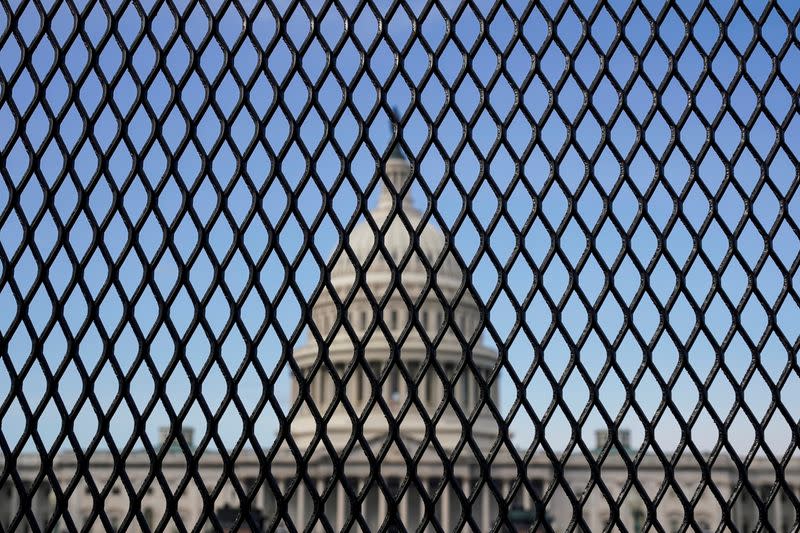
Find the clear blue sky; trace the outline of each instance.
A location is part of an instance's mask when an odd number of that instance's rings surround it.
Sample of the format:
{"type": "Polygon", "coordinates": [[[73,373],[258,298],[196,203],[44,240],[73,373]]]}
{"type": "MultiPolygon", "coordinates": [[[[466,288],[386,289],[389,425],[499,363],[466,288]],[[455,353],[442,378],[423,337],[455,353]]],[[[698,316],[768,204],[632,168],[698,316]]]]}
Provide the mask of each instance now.
{"type": "MultiPolygon", "coordinates": [[[[612,355],[626,379],[631,379],[649,352],[652,366],[669,380],[681,352],[702,381],[718,357],[739,383],[754,359],[766,370],[751,377],[744,397],[756,417],[763,416],[771,399],[767,380],[777,380],[796,355],[800,323],[795,279],[782,274],[798,257],[797,221],[800,200],[789,192],[798,179],[800,121],[792,89],[800,86],[800,45],[773,7],[757,36],[743,8],[732,14],[724,34],[708,10],[692,26],[692,42],[676,57],[686,38],[686,25],[673,10],[657,28],[661,42],[649,47],[650,25],[640,11],[622,25],[628,44],[614,45],[615,25],[627,2],[611,2],[588,28],[615,83],[605,75],[588,99],[595,110],[579,119],[583,90],[600,74],[601,55],[588,43],[571,54],[574,67],[564,83],[565,51],[547,37],[552,30],[567,50],[574,50],[592,2],[579,2],[554,23],[560,2],[548,1],[527,15],[523,2],[511,2],[485,26],[469,9],[449,25],[451,39],[434,56],[416,39],[400,62],[404,75],[387,83],[397,57],[387,37],[402,48],[424,3],[412,1],[409,13],[397,12],[379,33],[376,16],[365,9],[348,28],[364,43],[379,42],[368,58],[348,39],[327,73],[325,50],[338,44],[344,25],[335,9],[319,16],[321,2],[310,2],[317,32],[304,45],[311,23],[301,8],[286,16],[286,1],[269,8],[243,1],[253,34],[226,63],[221,44],[212,40],[192,67],[186,48],[178,44],[164,58],[173,80],[188,75],[188,83],[171,95],[173,81],[161,70],[138,97],[137,86],[158,61],[151,44],[144,44],[124,62],[120,47],[134,43],[143,14],[130,7],[118,17],[119,44],[113,38],[91,61],[84,40],[98,47],[110,19],[96,6],[89,8],[85,34],[61,56],[71,76],[91,68],[85,82],[71,94],[62,68],[37,95],[32,79],[48,76],[56,56],[47,39],[28,50],[42,23],[59,45],[70,42],[74,17],[63,7],[43,16],[33,9],[0,11],[0,155],[0,206],[9,205],[11,187],[18,189],[20,208],[0,214],[0,324],[6,365],[23,368],[52,313],[62,313],[73,335],[87,318],[87,300],[75,289],[58,310],[36,278],[45,276],[58,296],[77,274],[94,301],[111,271],[95,245],[88,218],[112,217],[104,232],[95,234],[115,261],[131,237],[156,270],[131,316],[124,316],[118,289],[130,297],[142,281],[143,263],[129,252],[113,275],[122,283],[97,301],[99,314],[72,354],[91,370],[105,349],[125,372],[143,348],[161,373],[177,347],[163,326],[142,346],[129,322],[134,321],[145,335],[157,319],[153,286],[166,294],[181,280],[171,253],[153,259],[165,234],[146,201],[149,190],[163,220],[176,225],[172,239],[183,261],[199,241],[183,203],[206,225],[218,201],[226,204],[229,212],[208,227],[208,243],[218,258],[232,245],[235,226],[250,257],[258,257],[269,243],[267,228],[258,220],[239,230],[253,199],[247,183],[265,191],[261,199],[269,224],[277,224],[293,195],[298,207],[279,232],[278,245],[290,261],[301,251],[303,230],[322,208],[322,193],[333,185],[343,166],[331,139],[346,153],[349,178],[329,203],[342,223],[360,215],[356,206],[373,173],[375,158],[364,139],[382,152],[389,143],[387,102],[409,119],[401,137],[421,170],[413,191],[417,207],[437,209],[461,256],[476,263],[475,290],[487,300],[498,282],[495,265],[478,251],[480,234],[501,205],[485,176],[508,198],[507,211],[486,241],[504,265],[518,244],[526,248],[534,265],[518,257],[489,316],[499,338],[484,337],[487,344],[507,346],[509,364],[522,377],[531,364],[534,344],[542,347],[544,364],[559,377],[573,353],[594,380],[607,358],[601,338],[622,338],[612,355]],[[544,294],[558,302],[569,288],[569,272],[588,248],[586,231],[599,223],[604,203],[619,223],[601,222],[584,271],[575,279],[587,300],[568,294],[558,331],[547,336],[553,318],[544,294]],[[762,298],[750,296],[740,315],[733,317],[722,296],[736,306],[746,293],[748,274],[767,251],[757,228],[778,228],[769,257],[752,280],[762,298]],[[131,220],[145,219],[140,233],[130,236],[113,204],[112,190],[121,187],[131,172],[136,173],[117,206],[131,220]],[[470,206],[477,222],[453,225],[464,203],[454,183],[475,192],[470,206]],[[23,252],[23,229],[43,207],[44,189],[54,198],[23,252]],[[685,269],[685,285],[675,306],[664,315],[658,312],[676,286],[674,266],[685,269]],[[179,157],[172,157],[188,127],[175,100],[192,118],[197,135],[179,157]],[[644,284],[652,291],[633,307],[632,322],[640,338],[622,326],[626,309],[644,284]],[[59,240],[52,213],[65,219],[78,208],[75,224],[59,240]],[[506,54],[504,74],[486,88],[499,63],[487,36],[506,54]],[[35,253],[46,256],[57,247],[51,269],[37,272],[35,253]],[[62,246],[66,242],[87,267],[75,273],[62,246]],[[473,71],[456,86],[465,56],[452,36],[468,51],[473,71]],[[348,85],[345,109],[331,130],[323,128],[346,98],[337,78],[348,85]],[[610,266],[621,253],[621,268],[605,280],[598,259],[610,266]],[[103,337],[128,320],[117,342],[104,347],[103,337]],[[524,320],[533,336],[508,334],[517,319],[524,320]],[[266,56],[281,16],[286,34],[266,56]],[[747,212],[740,237],[729,243],[724,229],[733,230],[747,212]],[[512,305],[534,290],[532,303],[518,314],[512,305]],[[380,91],[358,69],[362,60],[384,89],[380,91]],[[222,136],[222,146],[206,165],[198,152],[210,151],[222,136]],[[248,148],[259,133],[250,111],[266,126],[254,150],[248,148]],[[577,351],[568,347],[590,327],[589,340],[577,351]],[[780,144],[768,116],[786,124],[780,144]],[[598,326],[589,325],[586,305],[598,307],[598,326]],[[702,238],[692,238],[709,215],[715,218],[702,238]],[[122,76],[104,96],[103,84],[122,68],[122,76]],[[686,343],[699,319],[707,326],[692,343],[686,343]],[[659,109],[637,135],[653,104],[655,86],[659,109]],[[637,265],[656,264],[647,284],[637,265]],[[694,246],[708,259],[685,264],[694,246]],[[702,317],[691,306],[708,298],[712,300],[702,317]],[[605,282],[620,295],[598,300],[605,282]],[[72,155],[66,156],[51,138],[51,127],[72,155]],[[631,248],[623,251],[620,230],[632,235],[631,248]],[[737,331],[726,349],[717,348],[732,327],[737,331]],[[719,89],[730,91],[729,112],[717,117],[726,103],[719,89]],[[677,205],[683,212],[674,228],[667,224],[677,205]],[[26,49],[32,66],[16,75],[26,49]],[[675,332],[653,337],[661,321],[675,332]],[[720,266],[731,245],[736,253],[725,269],[720,266]],[[719,41],[720,48],[703,73],[703,63],[719,41]],[[301,185],[309,164],[317,180],[301,185]],[[431,61],[440,74],[423,82],[431,61]],[[287,143],[292,127],[304,144],[287,143]],[[533,216],[518,243],[514,232],[533,216]],[[32,295],[21,309],[15,292],[32,295]],[[652,220],[634,225],[638,209],[652,220]],[[205,98],[218,108],[198,113],[205,98]],[[84,127],[96,144],[79,142],[84,127]],[[788,299],[777,301],[784,286],[792,288],[788,299]],[[18,312],[27,320],[10,332],[18,312]],[[153,130],[164,141],[147,146],[153,130]],[[475,118],[468,134],[461,117],[475,118]],[[619,157],[631,157],[622,176],[619,157]],[[760,176],[768,177],[768,187],[756,189],[760,176]],[[718,273],[719,292],[708,294],[718,273]],[[212,171],[224,191],[207,180],[212,171]],[[47,107],[63,117],[54,124],[47,107]],[[624,103],[625,111],[614,121],[615,109],[624,103]],[[257,78],[248,91],[240,81],[257,78]],[[445,117],[434,127],[426,117],[445,117]],[[547,260],[553,245],[562,253],[547,260]],[[90,125],[82,115],[98,113],[90,125]],[[148,118],[143,101],[158,118],[148,118]],[[744,135],[753,146],[741,150],[744,135]],[[362,122],[378,106],[376,118],[362,122]],[[32,161],[30,148],[43,154],[32,161]]],[[[273,324],[250,354],[244,343],[265,322],[265,305],[252,290],[240,310],[244,333],[235,329],[217,344],[230,373],[252,356],[270,371],[284,350],[273,324]]],[[[187,276],[197,295],[211,290],[208,306],[196,308],[183,288],[168,310],[176,331],[183,333],[194,311],[203,315],[216,338],[233,311],[213,283],[212,261],[202,252],[187,276]]],[[[308,253],[292,271],[272,252],[256,279],[271,301],[286,276],[293,276],[305,298],[320,280],[320,269],[308,253]]],[[[790,441],[788,429],[800,416],[800,377],[793,373],[780,392],[791,422],[776,414],[766,431],[767,443],[781,455],[790,441]]],[[[708,389],[708,400],[721,418],[727,417],[734,399],[732,385],[721,372],[708,389]]],[[[553,402],[553,387],[539,369],[525,394],[538,416],[553,402]]],[[[65,357],[65,336],[56,325],[39,346],[52,373],[65,357]]],[[[3,437],[13,449],[24,428],[23,409],[15,398],[0,423],[3,437]]],[[[435,9],[417,29],[434,50],[447,35],[447,15],[435,9]]],[[[686,418],[698,403],[698,391],[684,371],[670,397],[686,418]]],[[[598,397],[613,418],[626,397],[621,378],[611,371],[598,397]]],[[[663,395],[649,370],[634,395],[645,415],[651,417],[663,395]]],[[[247,266],[239,249],[224,271],[225,285],[235,297],[246,287],[247,266]]],[[[562,389],[566,405],[577,417],[590,396],[577,371],[562,389]]],[[[276,307],[277,322],[287,335],[299,326],[299,302],[290,292],[276,307]]],[[[101,407],[107,407],[119,390],[116,376],[108,365],[91,385],[101,407]]],[[[211,345],[202,330],[194,331],[184,349],[195,373],[204,365],[211,345]]],[[[37,406],[46,389],[39,362],[28,373],[21,388],[29,406],[37,406]]],[[[48,447],[61,429],[60,416],[51,401],[35,428],[48,447]]],[[[215,367],[202,385],[204,398],[214,410],[226,392],[223,373],[215,367]]],[[[263,391],[258,375],[249,369],[236,390],[250,412],[263,391]]],[[[81,380],[73,362],[60,381],[57,390],[68,407],[80,396],[81,380]]],[[[728,438],[743,451],[753,445],[754,430],[740,410],[728,438]]],[[[186,37],[197,46],[209,31],[206,15],[198,7],[186,18],[186,37]]],[[[153,392],[153,380],[143,367],[131,381],[131,393],[141,410],[153,392]]],[[[549,444],[558,449],[569,439],[569,426],[560,408],[546,430],[549,444]]],[[[75,423],[75,434],[84,446],[98,428],[91,406],[85,404],[75,423]]],[[[311,240],[325,258],[340,237],[327,217],[311,240]]],[[[176,410],[189,391],[189,381],[179,366],[165,389],[176,410]]],[[[218,428],[225,445],[236,442],[243,427],[232,404],[218,428]]],[[[691,436],[704,449],[718,439],[709,413],[702,413],[691,436]]],[[[233,46],[243,23],[233,9],[218,20],[225,46],[233,46]]],[[[130,438],[132,416],[123,403],[110,427],[118,445],[130,438]]],[[[176,23],[164,9],[153,19],[152,36],[164,47],[176,23]]],[[[255,425],[261,443],[271,442],[278,422],[268,405],[255,425]]],[[[669,412],[655,434],[667,450],[682,436],[669,412]]],[[[531,443],[532,424],[522,410],[511,424],[521,448],[531,443]]],[[[169,417],[160,405],[146,423],[151,439],[169,417]]],[[[644,428],[632,410],[623,422],[640,441],[644,428]]],[[[204,432],[203,412],[194,405],[186,422],[204,432]]],[[[514,387],[504,374],[502,406],[510,408],[514,387]]],[[[587,440],[602,421],[595,409],[583,430],[587,440]]],[[[283,407],[289,407],[286,373],[276,389],[283,407]]],[[[10,394],[9,373],[0,373],[0,399],[10,394]]],[[[710,2],[721,18],[727,18],[732,2],[710,2]]],[[[767,2],[743,2],[757,19],[767,2]]],[[[798,15],[794,2],[778,3],[790,19],[798,15]]],[[[676,2],[690,17],[698,2],[676,2]]],[[[657,15],[661,2],[649,1],[643,6],[657,15]]],[[[388,2],[379,1],[380,18],[390,11],[388,2]]],[[[453,12],[458,3],[446,1],[440,7],[453,12]]]]}

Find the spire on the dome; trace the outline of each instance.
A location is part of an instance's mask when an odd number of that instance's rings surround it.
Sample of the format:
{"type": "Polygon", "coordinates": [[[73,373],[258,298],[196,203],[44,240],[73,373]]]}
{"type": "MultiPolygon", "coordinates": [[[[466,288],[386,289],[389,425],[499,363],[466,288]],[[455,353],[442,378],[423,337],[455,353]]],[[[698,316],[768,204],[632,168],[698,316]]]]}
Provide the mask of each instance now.
{"type": "MultiPolygon", "coordinates": [[[[411,166],[409,161],[401,147],[399,142],[400,134],[400,116],[397,108],[392,108],[389,125],[391,134],[393,139],[390,155],[385,165],[385,177],[389,186],[384,186],[379,198],[378,207],[379,211],[385,214],[389,212],[393,203],[393,196],[401,191],[411,177],[411,166]]],[[[403,209],[412,209],[410,194],[405,194],[402,200],[403,209]]]]}
{"type": "Polygon", "coordinates": [[[394,144],[389,158],[398,159],[407,159],[400,145],[399,138],[400,140],[400,123],[399,125],[400,117],[399,112],[396,106],[393,106],[391,110],[391,121],[389,125],[390,129],[390,133],[394,138],[394,144]]]}

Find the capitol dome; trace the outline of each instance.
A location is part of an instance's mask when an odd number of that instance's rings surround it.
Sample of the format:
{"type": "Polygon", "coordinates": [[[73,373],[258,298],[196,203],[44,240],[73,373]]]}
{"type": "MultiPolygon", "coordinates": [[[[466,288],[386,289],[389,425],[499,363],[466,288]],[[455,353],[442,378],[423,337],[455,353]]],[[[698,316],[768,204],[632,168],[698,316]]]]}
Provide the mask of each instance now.
{"type": "MultiPolygon", "coordinates": [[[[293,353],[309,391],[290,431],[298,443],[311,442],[320,426],[315,412],[329,414],[324,431],[335,447],[344,446],[356,433],[350,411],[363,418],[362,434],[369,440],[390,433],[385,409],[374,405],[378,397],[385,401],[392,415],[400,413],[400,430],[410,443],[425,434],[425,420],[441,409],[445,410],[436,423],[436,438],[445,447],[454,446],[466,434],[488,447],[495,439],[499,429],[488,409],[481,384],[487,382],[498,355],[479,341],[484,312],[470,289],[462,290],[464,272],[452,253],[446,237],[433,220],[426,220],[422,212],[413,206],[406,182],[413,177],[412,165],[397,148],[382,167],[383,185],[376,205],[344,239],[344,245],[329,258],[331,288],[325,288],[314,303],[307,342],[293,353]],[[478,410],[476,422],[466,428],[452,406],[457,405],[468,417],[478,410]],[[344,391],[335,383],[344,382],[344,391]]],[[[301,383],[293,381],[293,393],[299,396],[301,383]]],[[[496,401],[497,379],[489,389],[496,401]]]]}

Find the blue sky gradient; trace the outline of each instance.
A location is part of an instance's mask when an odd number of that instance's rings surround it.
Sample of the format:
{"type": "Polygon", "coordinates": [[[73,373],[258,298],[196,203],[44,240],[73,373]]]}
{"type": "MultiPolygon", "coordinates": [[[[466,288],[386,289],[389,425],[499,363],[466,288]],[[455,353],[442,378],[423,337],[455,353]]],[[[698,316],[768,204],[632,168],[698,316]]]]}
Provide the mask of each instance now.
{"type": "MultiPolygon", "coordinates": [[[[748,379],[743,399],[758,420],[779,399],[790,418],[777,411],[766,426],[765,441],[778,456],[786,453],[800,415],[800,376],[796,373],[800,318],[796,266],[800,249],[798,184],[800,52],[797,29],[782,19],[797,20],[795,3],[710,2],[710,9],[683,0],[661,17],[660,2],[645,2],[628,16],[626,2],[611,2],[595,16],[592,2],[574,2],[561,14],[559,1],[542,2],[528,14],[525,2],[506,2],[496,13],[445,1],[431,7],[412,1],[407,11],[378,0],[379,13],[364,9],[346,27],[339,12],[312,1],[307,13],[282,1],[271,7],[242,2],[250,37],[238,46],[243,20],[234,8],[218,15],[220,42],[207,39],[211,11],[187,10],[184,37],[204,50],[194,58],[180,42],[160,58],[154,48],[168,46],[176,21],[165,6],[152,16],[151,34],[130,55],[148,8],[124,7],[114,23],[98,4],[86,6],[85,34],[73,42],[74,17],[64,5],[42,15],[31,6],[0,11],[0,155],[0,269],[0,324],[5,372],[0,373],[0,400],[11,394],[10,368],[19,373],[34,353],[37,359],[20,388],[31,410],[45,395],[46,379],[65,359],[68,338],[80,331],[91,309],[93,320],[70,354],[90,373],[105,352],[125,373],[142,350],[161,374],[179,349],[197,374],[216,349],[227,370],[215,365],[203,382],[202,395],[213,412],[226,394],[226,376],[254,357],[268,373],[291,347],[281,340],[299,327],[301,303],[321,280],[322,268],[303,247],[304,229],[318,217],[328,191],[334,191],[328,205],[342,225],[363,216],[363,204],[375,204],[374,167],[391,142],[388,108],[396,105],[405,124],[400,138],[417,167],[412,194],[419,209],[434,211],[459,254],[473,269],[474,290],[486,302],[498,284],[497,267],[481,249],[481,237],[499,210],[502,217],[484,241],[508,270],[507,285],[490,307],[484,342],[508,355],[508,364],[521,378],[537,354],[557,379],[574,358],[594,381],[607,361],[616,364],[600,386],[598,400],[615,419],[627,398],[625,385],[645,362],[650,366],[632,394],[645,417],[652,417],[664,396],[652,370],[677,379],[668,396],[683,419],[690,417],[701,397],[686,368],[692,368],[718,418],[727,418],[735,401],[734,386],[748,379]],[[182,336],[195,313],[204,318],[208,333],[196,328],[180,345],[159,322],[157,300],[186,282],[207,304],[198,305],[183,285],[165,313],[182,336]],[[273,249],[254,276],[267,301],[248,284],[248,255],[255,260],[275,245],[293,265],[290,269],[273,249]],[[204,248],[184,276],[171,252],[157,254],[166,241],[184,262],[204,238],[204,248]],[[130,316],[125,313],[122,296],[131,299],[150,274],[130,316]],[[218,259],[234,245],[237,251],[215,280],[218,259]],[[555,333],[549,302],[565,301],[555,333]],[[275,300],[288,275],[300,290],[275,300]],[[326,52],[339,46],[345,26],[350,33],[328,67],[326,52]],[[243,304],[232,310],[219,283],[243,304]],[[249,344],[267,319],[271,324],[255,346],[249,344]],[[56,309],[42,279],[65,304],[56,309]],[[716,360],[730,371],[708,378],[716,360]],[[533,333],[510,334],[518,319],[533,333]],[[220,335],[234,314],[242,326],[220,335]],[[529,305],[518,312],[513,306],[533,291],[529,305]],[[63,294],[75,276],[84,288],[63,294]],[[72,81],[87,67],[90,73],[77,88],[72,81]],[[247,216],[256,201],[265,218],[247,216]],[[53,215],[71,223],[61,234],[53,215]],[[123,329],[115,343],[103,340],[117,328],[123,329]],[[41,26],[50,34],[32,47],[41,26]],[[63,315],[63,322],[48,329],[50,317],[63,315]],[[120,282],[100,296],[109,277],[120,282]],[[514,251],[524,246],[533,264],[514,251]],[[36,265],[52,254],[49,269],[36,265]],[[457,225],[462,208],[472,215],[457,225]],[[589,254],[578,275],[569,274],[589,254]],[[677,289],[675,305],[662,310],[677,289]],[[70,254],[84,262],[76,271],[70,254]],[[104,41],[109,26],[118,36],[104,41]],[[142,257],[126,248],[134,241],[142,257]],[[595,42],[581,43],[582,30],[595,42]],[[780,380],[780,394],[769,391],[780,380]]],[[[709,450],[720,436],[707,409],[689,433],[683,435],[670,409],[656,424],[656,441],[669,451],[684,437],[709,450]]],[[[554,400],[554,388],[539,365],[524,393],[535,414],[543,416],[554,400]]],[[[569,416],[577,418],[590,398],[589,387],[577,371],[560,388],[569,416]]],[[[3,438],[12,450],[25,430],[25,408],[13,398],[0,422],[3,438]]],[[[88,384],[102,409],[107,409],[121,389],[110,364],[88,384]]],[[[342,238],[328,213],[308,241],[326,258],[342,238]]],[[[727,437],[739,451],[750,450],[756,435],[751,421],[738,409],[727,437]]],[[[51,445],[63,426],[57,407],[50,399],[35,427],[45,446],[51,445]]],[[[69,409],[80,396],[83,382],[73,361],[58,382],[58,394],[69,409]]],[[[235,389],[250,414],[264,391],[252,365],[235,389]]],[[[156,389],[147,367],[139,368],[128,387],[140,411],[156,389]]],[[[545,429],[548,444],[559,450],[570,439],[570,426],[560,406],[545,429]]],[[[99,425],[91,405],[84,403],[73,425],[80,446],[89,443],[99,425]]],[[[242,420],[231,403],[217,428],[224,445],[232,446],[242,435],[242,420]]],[[[166,382],[165,393],[177,411],[191,386],[180,365],[166,382]]],[[[109,428],[118,446],[131,438],[133,415],[123,401],[109,428]]],[[[254,425],[261,445],[271,444],[278,422],[269,404],[254,425]]],[[[525,449],[532,442],[535,427],[523,409],[512,420],[516,442],[525,449]]],[[[170,416],[159,404],[145,423],[151,439],[170,416]]],[[[645,436],[642,421],[629,409],[622,422],[639,442],[645,436]]],[[[185,421],[203,434],[208,427],[203,410],[195,403],[185,421]]],[[[584,439],[605,423],[595,407],[581,430],[584,439]]],[[[502,409],[511,409],[515,387],[503,370],[502,409]]],[[[279,378],[276,393],[284,410],[289,406],[287,369],[279,378]]]]}

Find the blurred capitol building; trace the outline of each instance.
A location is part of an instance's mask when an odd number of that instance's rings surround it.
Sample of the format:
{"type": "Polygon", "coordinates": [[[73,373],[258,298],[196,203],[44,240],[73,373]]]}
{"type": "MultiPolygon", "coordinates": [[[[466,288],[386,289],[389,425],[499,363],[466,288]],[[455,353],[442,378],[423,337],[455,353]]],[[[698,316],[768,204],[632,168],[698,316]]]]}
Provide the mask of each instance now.
{"type": "MultiPolygon", "coordinates": [[[[619,448],[613,446],[599,469],[607,494],[591,481],[593,466],[577,448],[558,474],[551,467],[559,458],[541,453],[528,458],[510,442],[489,405],[499,404],[499,380],[493,375],[498,355],[480,342],[482,308],[469,290],[463,290],[464,272],[448,251],[445,236],[414,207],[405,186],[413,171],[398,147],[386,163],[386,182],[371,213],[372,223],[363,220],[344,241],[350,252],[343,250],[331,258],[330,282],[313,309],[313,332],[294,356],[305,383],[292,382],[292,400],[302,398],[288,430],[297,448],[293,451],[285,435],[278,435],[281,446],[274,458],[248,449],[234,459],[232,471],[225,472],[224,458],[206,451],[190,469],[181,447],[165,433],[162,445],[169,450],[157,467],[145,451],[135,451],[119,465],[108,452],[94,453],[88,461],[92,484],[87,483],[83,460],[70,453],[57,454],[52,463],[54,477],[40,475],[42,460],[38,454],[23,454],[0,488],[0,524],[5,532],[14,520],[18,531],[42,530],[48,522],[61,531],[80,529],[91,519],[90,531],[117,530],[125,521],[131,531],[157,527],[167,511],[177,512],[182,524],[164,519],[165,531],[225,529],[248,494],[253,494],[250,518],[241,529],[378,531],[416,530],[424,521],[425,508],[432,509],[442,529],[468,531],[508,530],[508,525],[496,525],[500,501],[509,502],[514,528],[527,531],[541,517],[557,532],[581,518],[589,531],[600,531],[614,518],[607,497],[619,503],[619,519],[628,531],[641,531],[647,513],[642,494],[657,504],[658,521],[666,531],[678,531],[685,518],[703,531],[721,530],[725,504],[745,471],[750,488],[766,499],[775,481],[775,467],[760,455],[746,468],[723,455],[708,470],[719,491],[709,489],[699,462],[687,451],[669,477],[656,455],[645,455],[635,467],[637,483],[628,484],[628,458],[637,454],[627,431],[618,431],[619,448]],[[345,489],[333,467],[332,454],[345,458],[342,467],[350,488],[345,489]],[[444,458],[456,454],[450,482],[442,486],[444,458]],[[54,507],[55,491],[69,496],[68,516],[54,507]],[[222,488],[211,509],[204,506],[204,495],[214,491],[219,482],[222,488]],[[308,469],[298,472],[298,460],[313,445],[308,469]],[[17,517],[22,498],[30,499],[31,513],[17,517]],[[491,486],[483,480],[485,459],[490,457],[491,486]],[[349,300],[346,316],[340,316],[335,300],[349,300]],[[344,382],[345,395],[338,395],[332,373],[344,382]],[[286,505],[282,522],[274,521],[279,501],[286,505]],[[131,482],[127,487],[117,476],[122,468],[131,482]],[[103,492],[111,476],[117,480],[103,492]],[[101,508],[108,520],[96,515],[101,508]],[[275,483],[264,478],[268,470],[275,483]]],[[[741,492],[729,515],[739,531],[752,531],[759,520],[756,507],[746,490],[741,492]]],[[[777,493],[767,509],[774,531],[788,531],[796,518],[784,492],[777,493]]],[[[800,466],[794,461],[786,470],[785,482],[800,495],[800,466]]],[[[602,431],[594,444],[595,457],[606,444],[602,431]]],[[[184,444],[193,449],[191,431],[184,432],[184,444]]]]}

